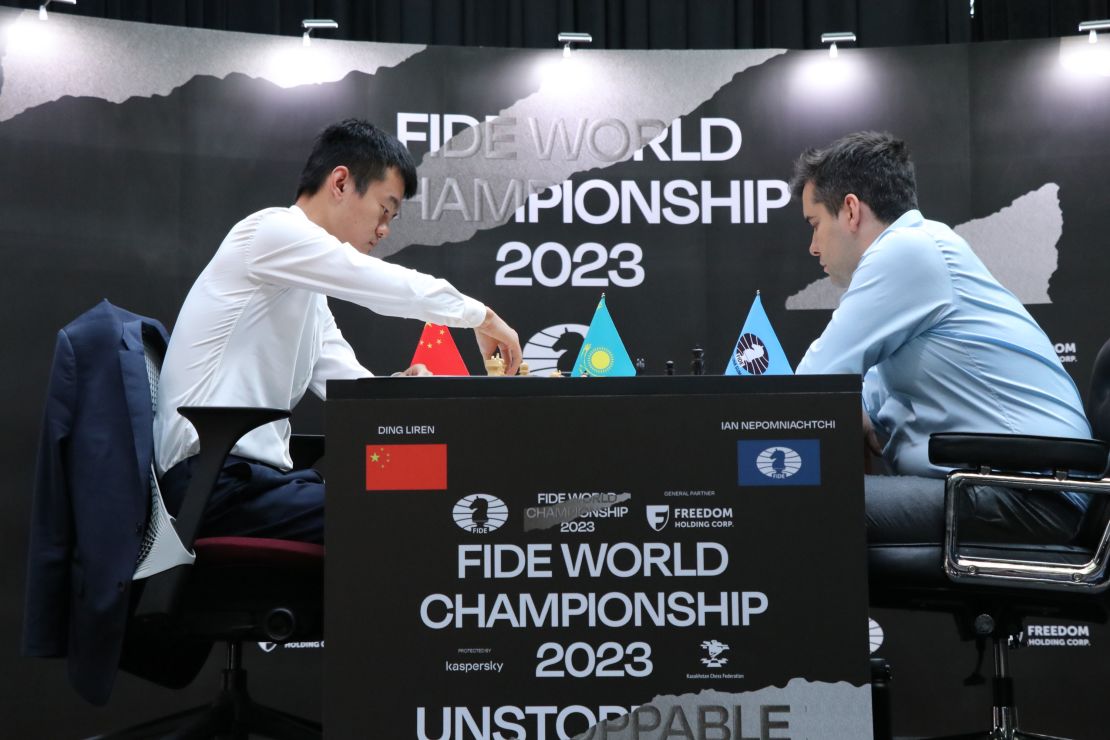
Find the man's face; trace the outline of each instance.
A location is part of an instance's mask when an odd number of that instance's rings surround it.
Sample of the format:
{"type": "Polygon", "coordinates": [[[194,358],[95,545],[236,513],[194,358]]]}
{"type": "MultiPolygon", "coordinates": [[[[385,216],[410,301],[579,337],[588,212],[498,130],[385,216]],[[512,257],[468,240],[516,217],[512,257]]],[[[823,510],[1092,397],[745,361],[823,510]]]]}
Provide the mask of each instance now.
{"type": "Polygon", "coordinates": [[[849,226],[849,209],[842,206],[837,214],[832,214],[825,205],[814,201],[814,183],[810,181],[804,185],[802,196],[803,216],[812,228],[812,239],[809,249],[810,254],[818,258],[825,271],[836,285],[843,287],[847,286],[862,254],[857,245],[849,226]]]}
{"type": "Polygon", "coordinates": [[[404,181],[395,168],[389,168],[382,180],[372,181],[364,194],[358,195],[353,178],[347,178],[337,216],[333,222],[334,236],[350,244],[363,254],[367,254],[382,240],[388,236],[391,222],[398,215],[404,193],[404,181]]]}

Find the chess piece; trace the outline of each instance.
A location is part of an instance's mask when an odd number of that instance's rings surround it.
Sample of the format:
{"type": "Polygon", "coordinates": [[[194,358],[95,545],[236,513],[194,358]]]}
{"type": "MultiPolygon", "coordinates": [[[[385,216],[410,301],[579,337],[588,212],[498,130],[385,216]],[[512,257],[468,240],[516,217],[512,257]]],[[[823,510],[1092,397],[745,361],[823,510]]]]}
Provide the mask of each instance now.
{"type": "Polygon", "coordinates": [[[670,376],[674,376],[674,361],[668,359],[665,363],[665,375],[670,376]]]}
{"type": "Polygon", "coordinates": [[[496,354],[489,358],[485,359],[485,367],[488,376],[505,376],[505,363],[499,354],[496,354]]]}
{"type": "Polygon", "coordinates": [[[530,376],[530,369],[527,363],[521,361],[518,371],[518,375],[523,376],[530,376]]]}
{"type": "Polygon", "coordinates": [[[691,362],[690,371],[692,375],[704,375],[704,350],[696,344],[692,351],[693,357],[691,362]]]}
{"type": "Polygon", "coordinates": [[[637,358],[634,363],[635,368],[637,376],[645,374],[646,368],[646,363],[644,358],[637,358]]]}

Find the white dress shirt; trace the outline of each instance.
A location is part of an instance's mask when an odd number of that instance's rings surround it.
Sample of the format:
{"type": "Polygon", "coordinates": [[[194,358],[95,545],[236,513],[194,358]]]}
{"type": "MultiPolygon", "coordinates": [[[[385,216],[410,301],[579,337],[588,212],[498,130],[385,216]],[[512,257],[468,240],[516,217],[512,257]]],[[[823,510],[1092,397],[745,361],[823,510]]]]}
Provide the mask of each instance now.
{"type": "Polygon", "coordinates": [[[888,435],[884,456],[897,474],[937,477],[946,472],[928,461],[928,442],[931,432],[956,431],[1090,438],[1090,431],[1076,385],[1063,368],[1047,336],[1014,295],[998,283],[964,240],[942,223],[927,220],[916,210],[909,210],[882,232],[864,253],[829,324],[798,365],[797,374],[851,373],[865,376],[863,390],[864,405],[881,436],[888,435]]]}
{"type": "MultiPolygon", "coordinates": [[[[260,210],[235,225],[192,287],[180,311],[163,364],[154,424],[155,451],[159,476],[200,449],[194,427],[175,411],[180,406],[249,406],[293,409],[309,388],[323,399],[326,380],[366,377],[373,374],[360,364],[336,325],[325,298],[329,296],[356,303],[378,313],[465,328],[477,327],[486,317],[485,305],[460,293],[449,282],[362,254],[312,222],[299,207],[260,210]]],[[[250,432],[232,449],[234,454],[285,469],[293,467],[288,451],[289,423],[283,419],[250,432]]]]}

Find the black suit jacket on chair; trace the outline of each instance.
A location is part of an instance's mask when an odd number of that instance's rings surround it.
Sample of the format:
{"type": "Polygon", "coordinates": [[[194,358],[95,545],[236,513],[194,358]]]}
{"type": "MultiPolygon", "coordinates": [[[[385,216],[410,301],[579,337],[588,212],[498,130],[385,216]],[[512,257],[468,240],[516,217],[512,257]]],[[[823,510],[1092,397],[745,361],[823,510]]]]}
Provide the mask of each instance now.
{"type": "MultiPolygon", "coordinates": [[[[79,694],[94,704],[104,704],[109,697],[123,650],[131,600],[132,581],[149,512],[153,413],[142,338],[163,350],[169,337],[161,324],[103,301],[63,328],[58,334],[42,428],[32,510],[23,647],[25,655],[68,658],[69,679],[79,694]]],[[[171,675],[181,667],[153,660],[151,667],[171,672],[163,682],[181,684],[181,677],[171,675]]]]}

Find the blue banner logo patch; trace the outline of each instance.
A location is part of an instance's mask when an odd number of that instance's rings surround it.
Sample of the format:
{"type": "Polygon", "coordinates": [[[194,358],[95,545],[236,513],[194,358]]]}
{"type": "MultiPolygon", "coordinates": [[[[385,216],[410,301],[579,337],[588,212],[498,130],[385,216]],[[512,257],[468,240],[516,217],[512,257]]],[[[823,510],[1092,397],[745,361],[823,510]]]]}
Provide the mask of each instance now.
{"type": "Polygon", "coordinates": [[[742,440],[738,442],[738,485],[743,486],[781,486],[820,485],[820,441],[815,439],[791,439],[787,440],[742,440]]]}

